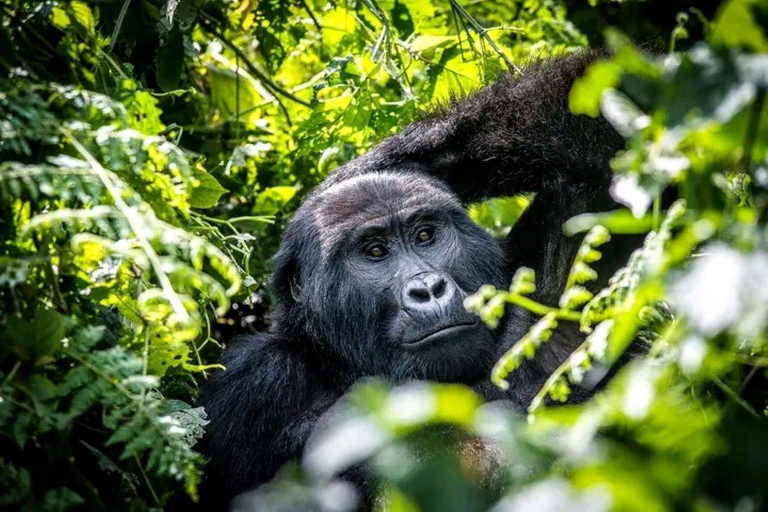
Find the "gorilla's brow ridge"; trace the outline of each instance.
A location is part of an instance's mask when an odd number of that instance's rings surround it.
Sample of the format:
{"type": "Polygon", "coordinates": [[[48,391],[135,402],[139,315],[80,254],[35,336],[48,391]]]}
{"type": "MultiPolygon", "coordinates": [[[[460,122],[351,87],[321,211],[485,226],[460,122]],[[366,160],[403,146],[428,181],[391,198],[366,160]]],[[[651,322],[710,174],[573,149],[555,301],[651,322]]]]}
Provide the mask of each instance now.
{"type": "Polygon", "coordinates": [[[324,256],[345,239],[346,235],[362,225],[375,220],[407,211],[452,209],[461,208],[461,203],[454,195],[425,176],[416,174],[405,174],[394,172],[378,172],[354,177],[334,185],[312,198],[315,205],[312,211],[314,223],[320,234],[322,251],[324,256]]]}
{"type": "MultiPolygon", "coordinates": [[[[409,208],[403,208],[367,219],[361,224],[357,226],[350,231],[343,234],[336,242],[336,244],[345,244],[354,234],[362,232],[366,238],[376,238],[377,235],[367,233],[372,231],[383,232],[389,231],[391,225],[376,222],[382,219],[394,217],[404,217],[403,224],[413,223],[415,219],[426,217],[434,217],[436,213],[431,207],[411,207],[409,208]]],[[[336,249],[335,245],[332,250],[336,249]]]]}

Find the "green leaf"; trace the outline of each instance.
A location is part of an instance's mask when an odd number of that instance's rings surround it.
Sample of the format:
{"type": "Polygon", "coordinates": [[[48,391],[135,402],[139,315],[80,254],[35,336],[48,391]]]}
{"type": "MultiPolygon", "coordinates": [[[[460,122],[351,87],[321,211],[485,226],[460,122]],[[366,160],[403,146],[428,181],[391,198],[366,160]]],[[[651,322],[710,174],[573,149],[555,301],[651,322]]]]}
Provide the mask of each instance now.
{"type": "Polygon", "coordinates": [[[84,1],[73,1],[70,5],[71,9],[76,21],[91,35],[95,34],[96,21],[90,8],[84,1]]]}
{"type": "Polygon", "coordinates": [[[211,96],[211,102],[225,120],[232,118],[239,114],[242,121],[253,122],[257,121],[257,116],[253,109],[262,102],[263,98],[256,88],[251,78],[241,70],[239,75],[231,70],[209,65],[208,74],[210,78],[211,96]],[[244,115],[243,112],[251,112],[244,115]]]}
{"type": "Polygon", "coordinates": [[[626,138],[628,138],[650,125],[650,117],[646,115],[625,95],[614,89],[608,89],[603,92],[600,103],[602,115],[613,127],[616,131],[626,138]]]}
{"type": "Polygon", "coordinates": [[[768,52],[768,39],[765,32],[755,18],[755,14],[759,14],[762,19],[766,8],[756,0],[730,0],[722,7],[716,16],[712,38],[712,45],[727,48],[739,48],[749,50],[758,53],[768,52]]]}
{"type": "Polygon", "coordinates": [[[611,233],[620,234],[643,234],[649,232],[653,227],[653,215],[646,215],[637,219],[628,209],[622,209],[609,212],[594,214],[591,213],[581,214],[571,218],[563,226],[563,230],[566,235],[570,236],[587,231],[597,225],[601,225],[608,229],[611,233]]]}
{"type": "Polygon", "coordinates": [[[13,350],[23,361],[38,365],[42,365],[52,361],[52,355],[60,347],[65,331],[65,325],[64,318],[54,310],[37,310],[32,320],[26,320],[13,316],[9,317],[6,327],[6,332],[13,342],[13,350]]]}
{"type": "Polygon", "coordinates": [[[394,5],[390,12],[393,25],[396,29],[401,37],[406,38],[414,32],[414,23],[408,8],[405,3],[398,0],[394,0],[394,5]]]}
{"type": "Polygon", "coordinates": [[[193,169],[193,175],[195,182],[195,187],[190,191],[189,202],[191,207],[204,209],[214,207],[223,193],[228,192],[212,175],[200,167],[196,165],[193,169]]]}
{"type": "Polygon", "coordinates": [[[480,71],[483,64],[480,60],[467,60],[458,47],[449,47],[442,51],[440,61],[430,66],[428,71],[429,79],[428,90],[434,100],[445,101],[457,95],[468,94],[482,86],[480,71]]]}
{"type": "Polygon", "coordinates": [[[589,67],[584,75],[575,81],[569,95],[569,102],[571,111],[575,114],[585,114],[595,118],[600,115],[600,99],[604,91],[608,89],[617,87],[621,78],[621,67],[614,62],[608,61],[594,63],[589,67]]]}
{"type": "Polygon", "coordinates": [[[746,62],[746,69],[739,69],[738,62],[726,55],[719,55],[703,45],[699,45],[681,58],[679,65],[671,70],[670,76],[675,85],[666,96],[663,106],[667,112],[667,124],[673,126],[683,123],[690,115],[707,118],[713,118],[722,123],[729,121],[751,102],[755,95],[755,86],[744,79],[750,77],[746,74],[751,71],[753,79],[760,80],[762,62],[746,62]]]}
{"type": "Polygon", "coordinates": [[[54,7],[51,11],[51,23],[56,27],[63,30],[71,25],[70,19],[65,10],[59,7],[54,7]]]}
{"type": "Polygon", "coordinates": [[[257,3],[255,14],[254,33],[260,45],[260,52],[269,67],[273,71],[277,70],[284,60],[287,54],[283,39],[290,33],[288,22],[291,13],[289,0],[262,0],[257,3]]]}
{"type": "Polygon", "coordinates": [[[297,191],[296,188],[287,186],[268,187],[257,196],[254,212],[255,214],[270,215],[276,213],[289,201],[294,197],[297,191]]]}
{"type": "Polygon", "coordinates": [[[419,53],[426,57],[432,56],[437,49],[452,46],[458,42],[457,36],[446,36],[427,34],[423,34],[414,38],[408,48],[413,52],[419,53]]]}

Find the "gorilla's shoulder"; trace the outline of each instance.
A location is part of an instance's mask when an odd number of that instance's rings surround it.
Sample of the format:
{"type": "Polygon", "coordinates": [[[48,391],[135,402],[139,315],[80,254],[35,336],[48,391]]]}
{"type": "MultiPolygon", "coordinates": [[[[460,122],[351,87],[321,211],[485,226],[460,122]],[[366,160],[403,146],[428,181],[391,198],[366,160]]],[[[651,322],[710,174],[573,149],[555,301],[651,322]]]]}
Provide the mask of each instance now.
{"type": "Polygon", "coordinates": [[[312,358],[307,355],[309,349],[271,334],[255,334],[241,337],[228,344],[222,362],[224,369],[214,370],[204,388],[198,404],[204,407],[210,422],[198,447],[208,460],[207,465],[206,494],[211,502],[201,509],[220,509],[235,495],[253,488],[271,478],[281,465],[299,456],[308,427],[300,422],[311,410],[326,410],[336,397],[318,376],[318,370],[313,368],[312,358]],[[221,501],[217,506],[210,505],[220,497],[221,501]]]}
{"type": "Polygon", "coordinates": [[[243,394],[251,391],[258,394],[254,398],[262,397],[266,387],[278,390],[283,386],[294,387],[301,384],[308,374],[312,373],[310,359],[291,343],[270,333],[256,333],[235,338],[226,349],[221,362],[224,368],[213,372],[202,398],[205,403],[211,394],[218,394],[221,390],[228,387],[232,393],[243,394]],[[233,382],[240,383],[234,389],[228,386],[233,382]]]}
{"type": "Polygon", "coordinates": [[[223,356],[222,363],[227,369],[240,368],[255,363],[263,363],[265,359],[273,359],[278,363],[281,356],[290,357],[289,352],[284,349],[286,344],[279,338],[270,333],[265,333],[261,332],[250,334],[237,336],[229,342],[223,356]]]}

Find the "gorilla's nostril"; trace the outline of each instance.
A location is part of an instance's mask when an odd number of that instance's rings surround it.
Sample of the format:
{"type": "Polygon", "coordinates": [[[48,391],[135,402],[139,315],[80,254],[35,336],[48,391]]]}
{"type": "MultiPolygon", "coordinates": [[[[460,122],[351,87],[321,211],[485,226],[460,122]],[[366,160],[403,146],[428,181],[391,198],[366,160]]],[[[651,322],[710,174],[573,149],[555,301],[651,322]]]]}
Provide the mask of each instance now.
{"type": "Polygon", "coordinates": [[[438,278],[432,286],[432,295],[437,299],[441,298],[445,293],[447,286],[446,280],[442,278],[438,278]]]}
{"type": "Polygon", "coordinates": [[[426,302],[430,300],[430,295],[429,291],[425,288],[421,287],[412,287],[408,292],[409,295],[418,302],[426,302]]]}

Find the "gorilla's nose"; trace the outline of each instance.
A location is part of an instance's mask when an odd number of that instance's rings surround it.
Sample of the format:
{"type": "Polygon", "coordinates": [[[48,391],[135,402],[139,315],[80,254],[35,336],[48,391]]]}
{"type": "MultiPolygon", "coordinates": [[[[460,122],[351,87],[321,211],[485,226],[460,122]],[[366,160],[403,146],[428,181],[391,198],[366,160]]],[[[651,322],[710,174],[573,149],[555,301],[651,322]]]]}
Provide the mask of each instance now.
{"type": "Polygon", "coordinates": [[[403,289],[403,304],[406,308],[419,309],[438,307],[445,305],[451,300],[455,291],[453,285],[440,275],[433,273],[425,273],[413,277],[406,283],[403,289]]]}

